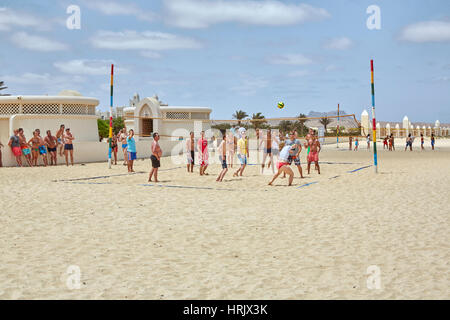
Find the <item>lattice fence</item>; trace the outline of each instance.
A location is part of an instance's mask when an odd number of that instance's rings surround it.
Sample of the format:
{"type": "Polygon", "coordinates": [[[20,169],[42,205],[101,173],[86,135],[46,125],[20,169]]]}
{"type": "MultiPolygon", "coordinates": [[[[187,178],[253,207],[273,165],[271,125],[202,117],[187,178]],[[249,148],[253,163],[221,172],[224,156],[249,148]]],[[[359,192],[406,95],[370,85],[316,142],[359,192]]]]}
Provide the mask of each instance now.
{"type": "Polygon", "coordinates": [[[88,106],[81,104],[63,104],[63,114],[88,114],[88,106]]]}
{"type": "Polygon", "coordinates": [[[209,119],[209,114],[204,112],[192,112],[191,115],[191,119],[202,120],[209,119]]]}
{"type": "Polygon", "coordinates": [[[9,115],[14,114],[18,114],[19,112],[19,104],[4,104],[0,105],[0,114],[9,115]]]}
{"type": "Polygon", "coordinates": [[[59,105],[57,104],[50,104],[44,103],[42,104],[23,104],[23,113],[26,114],[58,114],[59,112],[59,105]]]}
{"type": "Polygon", "coordinates": [[[176,120],[182,119],[180,120],[190,119],[190,115],[189,112],[166,112],[166,119],[178,119],[176,120]]]}

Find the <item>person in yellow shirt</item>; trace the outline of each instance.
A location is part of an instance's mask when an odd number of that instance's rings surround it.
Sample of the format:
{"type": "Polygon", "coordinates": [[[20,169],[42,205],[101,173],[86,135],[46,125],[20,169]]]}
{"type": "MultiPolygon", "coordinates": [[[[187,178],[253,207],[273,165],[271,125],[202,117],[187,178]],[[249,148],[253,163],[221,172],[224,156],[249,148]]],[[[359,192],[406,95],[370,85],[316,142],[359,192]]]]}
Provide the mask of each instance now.
{"type": "Polygon", "coordinates": [[[233,175],[233,177],[242,176],[245,168],[247,164],[247,160],[249,156],[248,144],[248,140],[246,138],[246,132],[245,128],[241,127],[239,131],[241,137],[238,141],[237,144],[238,154],[238,158],[241,164],[241,165],[238,169],[233,175]]]}

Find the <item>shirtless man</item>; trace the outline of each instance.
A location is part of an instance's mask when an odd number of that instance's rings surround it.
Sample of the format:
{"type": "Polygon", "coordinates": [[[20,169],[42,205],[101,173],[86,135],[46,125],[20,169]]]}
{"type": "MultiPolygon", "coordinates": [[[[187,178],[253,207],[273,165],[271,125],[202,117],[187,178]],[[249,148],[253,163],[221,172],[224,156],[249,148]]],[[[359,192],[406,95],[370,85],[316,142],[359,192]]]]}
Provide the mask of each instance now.
{"type": "Polygon", "coordinates": [[[33,166],[31,156],[31,150],[29,145],[24,135],[24,132],[22,128],[19,128],[18,132],[22,153],[24,156],[29,166],[31,167],[33,166]]]}
{"type": "MultiPolygon", "coordinates": [[[[260,144],[261,146],[264,142],[263,156],[261,173],[263,174],[264,172],[265,162],[268,155],[269,157],[269,164],[274,162],[273,161],[272,144],[272,134],[270,129],[268,129],[266,135],[262,135],[263,139],[262,138],[260,144]]],[[[274,166],[272,166],[272,173],[274,173],[274,166]]],[[[260,145],[259,147],[258,145],[258,151],[259,149],[260,145]]]]}
{"type": "Polygon", "coordinates": [[[158,174],[158,169],[160,166],[160,160],[162,155],[162,151],[158,141],[159,141],[160,137],[158,133],[154,132],[156,133],[153,133],[153,141],[151,149],[152,153],[151,158],[152,164],[152,168],[150,172],[148,182],[152,182],[152,177],[154,174],[155,181],[153,182],[159,182],[157,174],[158,174]]]}
{"type": "Polygon", "coordinates": [[[311,162],[315,162],[315,165],[318,171],[318,174],[320,174],[319,157],[319,155],[318,155],[321,150],[321,146],[319,141],[317,140],[319,139],[314,139],[311,145],[310,146],[310,152],[307,158],[308,164],[307,171],[308,169],[308,174],[310,174],[310,168],[311,162]]]}
{"type": "Polygon", "coordinates": [[[223,179],[228,170],[227,165],[226,159],[227,149],[227,138],[224,134],[221,142],[218,148],[219,158],[220,163],[221,161],[222,166],[222,170],[219,174],[216,180],[218,182],[222,182],[223,179]]]}
{"type": "Polygon", "coordinates": [[[39,153],[42,157],[42,158],[45,168],[48,164],[47,151],[46,144],[44,140],[40,135],[40,129],[36,129],[36,132],[39,138],[39,153]]]}
{"type": "Polygon", "coordinates": [[[193,169],[195,162],[195,145],[194,132],[190,132],[190,136],[186,141],[187,162],[187,172],[192,173],[193,173],[193,169]]]}
{"type": "Polygon", "coordinates": [[[16,159],[17,164],[21,167],[23,166],[21,156],[22,154],[20,146],[20,140],[18,134],[18,130],[14,130],[14,133],[10,138],[8,145],[11,149],[12,152],[16,159]]]}
{"type": "Polygon", "coordinates": [[[47,130],[47,135],[44,139],[45,144],[46,142],[48,153],[49,151],[50,157],[50,165],[57,165],[57,139],[56,137],[51,135],[51,131],[49,130],[47,130]]]}
{"type": "Polygon", "coordinates": [[[73,152],[73,140],[75,139],[70,131],[70,128],[67,128],[63,136],[64,148],[64,153],[67,167],[69,165],[68,160],[68,156],[70,153],[70,157],[72,166],[74,165],[73,152]]]}
{"type": "Polygon", "coordinates": [[[127,156],[128,158],[127,151],[127,135],[126,130],[127,129],[123,128],[119,136],[119,141],[122,145],[122,149],[124,157],[124,161],[123,165],[127,165],[127,156]]]}
{"type": "Polygon", "coordinates": [[[205,132],[203,130],[201,133],[201,137],[198,141],[198,150],[199,156],[200,172],[199,170],[200,176],[205,175],[209,175],[205,172],[208,166],[208,144],[207,140],[204,136],[205,132]]]}
{"type": "Polygon", "coordinates": [[[33,132],[33,136],[28,142],[29,146],[31,142],[32,154],[32,161],[34,166],[38,166],[39,150],[40,139],[36,130],[34,131],[33,132]]]}
{"type": "Polygon", "coordinates": [[[291,186],[293,181],[294,175],[294,171],[290,168],[288,159],[291,154],[294,153],[295,145],[285,145],[280,152],[279,159],[277,166],[278,171],[277,172],[269,183],[272,187],[272,183],[278,178],[278,176],[282,173],[289,175],[289,181],[288,185],[291,186]]]}
{"type": "Polygon", "coordinates": [[[349,150],[352,151],[352,147],[353,137],[351,136],[349,136],[349,150]]]}
{"type": "Polygon", "coordinates": [[[62,124],[56,134],[57,142],[57,147],[59,150],[59,154],[62,158],[63,155],[63,153],[64,147],[63,138],[65,127],[65,126],[66,125],[62,124]]]}

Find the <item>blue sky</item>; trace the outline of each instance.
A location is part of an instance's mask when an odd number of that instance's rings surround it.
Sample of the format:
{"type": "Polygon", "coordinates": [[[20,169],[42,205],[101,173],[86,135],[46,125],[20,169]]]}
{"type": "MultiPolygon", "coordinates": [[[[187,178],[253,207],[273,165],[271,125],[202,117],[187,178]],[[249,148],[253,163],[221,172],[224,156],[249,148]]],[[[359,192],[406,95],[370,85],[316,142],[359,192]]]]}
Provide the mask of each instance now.
{"type": "Polygon", "coordinates": [[[5,81],[11,94],[55,94],[64,89],[74,89],[100,100],[100,109],[105,110],[109,107],[109,65],[113,62],[116,67],[114,106],[128,105],[128,100],[136,91],[143,97],[157,93],[161,100],[172,105],[208,106],[213,109],[213,118],[230,118],[235,109],[243,109],[249,114],[261,112],[267,117],[293,116],[311,111],[331,111],[339,103],[346,112],[360,115],[362,110],[370,107],[370,58],[375,60],[375,83],[377,118],[381,121],[400,121],[405,114],[413,121],[450,122],[450,1],[400,0],[396,1],[378,0],[286,1],[214,0],[91,1],[86,0],[44,1],[2,0],[0,4],[0,80],[5,81]],[[81,8],[81,30],[71,30],[66,27],[67,7],[73,3],[81,8]],[[366,8],[376,4],[381,10],[381,30],[368,30],[366,8]],[[286,102],[283,111],[275,108],[278,101],[286,102]]]}

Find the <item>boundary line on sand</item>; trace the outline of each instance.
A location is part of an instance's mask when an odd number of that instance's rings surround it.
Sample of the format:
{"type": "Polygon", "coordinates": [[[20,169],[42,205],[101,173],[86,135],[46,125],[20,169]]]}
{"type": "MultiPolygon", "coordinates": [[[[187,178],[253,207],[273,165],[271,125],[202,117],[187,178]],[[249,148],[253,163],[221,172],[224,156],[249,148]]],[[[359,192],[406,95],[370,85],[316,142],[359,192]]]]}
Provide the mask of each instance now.
{"type": "MultiPolygon", "coordinates": [[[[103,179],[112,177],[125,176],[133,175],[137,174],[141,174],[148,173],[145,171],[139,171],[137,172],[131,173],[127,173],[110,175],[98,176],[82,178],[66,179],[58,180],[52,180],[52,182],[64,182],[79,181],[88,180],[103,179]]],[[[162,169],[158,171],[168,171],[178,169],[184,167],[173,167],[175,168],[162,169]]]]}
{"type": "Polygon", "coordinates": [[[372,165],[367,165],[369,166],[365,166],[351,171],[348,171],[348,173],[353,173],[364,169],[372,167],[372,165]]]}

